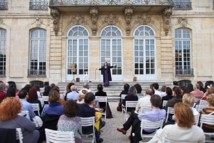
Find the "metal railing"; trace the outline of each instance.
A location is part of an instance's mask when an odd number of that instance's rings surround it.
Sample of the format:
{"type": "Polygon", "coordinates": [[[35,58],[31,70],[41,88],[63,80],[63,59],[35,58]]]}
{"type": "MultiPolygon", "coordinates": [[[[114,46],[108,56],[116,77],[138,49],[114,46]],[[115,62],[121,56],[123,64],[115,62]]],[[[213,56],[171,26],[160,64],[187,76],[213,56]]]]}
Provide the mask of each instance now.
{"type": "Polygon", "coordinates": [[[46,76],[46,70],[41,70],[33,69],[29,69],[28,71],[28,75],[31,76],[46,76]]]}
{"type": "Polygon", "coordinates": [[[34,0],[31,0],[30,2],[29,9],[32,10],[48,10],[48,1],[46,0],[47,1],[42,1],[36,0],[38,1],[34,0]]]}
{"type": "Polygon", "coordinates": [[[174,2],[174,9],[188,10],[192,9],[192,3],[190,2],[174,2]]]}
{"type": "Polygon", "coordinates": [[[132,6],[139,5],[137,6],[148,5],[171,5],[171,4],[170,0],[50,0],[50,6],[95,6],[93,5],[102,6],[108,6],[112,5],[119,6],[134,5],[132,6]]]}
{"type": "Polygon", "coordinates": [[[193,69],[176,69],[176,76],[193,76],[193,69]]]}
{"type": "Polygon", "coordinates": [[[6,1],[0,1],[0,10],[8,10],[8,2],[6,1]]]}

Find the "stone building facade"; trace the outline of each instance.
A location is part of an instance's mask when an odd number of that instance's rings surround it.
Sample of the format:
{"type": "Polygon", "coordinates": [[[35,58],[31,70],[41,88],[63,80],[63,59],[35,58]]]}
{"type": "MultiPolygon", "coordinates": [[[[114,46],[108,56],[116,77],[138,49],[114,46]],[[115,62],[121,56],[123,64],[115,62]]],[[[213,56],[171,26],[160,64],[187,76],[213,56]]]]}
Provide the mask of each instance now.
{"type": "Polygon", "coordinates": [[[22,0],[18,2],[14,0],[0,0],[0,76],[3,81],[15,81],[22,85],[27,83],[32,80],[50,81],[55,83],[69,81],[80,77],[80,81],[101,81],[102,79],[99,69],[106,61],[115,66],[112,70],[113,81],[132,81],[134,76],[140,81],[146,81],[171,82],[175,80],[188,79],[194,81],[202,80],[200,81],[213,80],[214,74],[214,48],[214,16],[213,1],[209,0],[187,0],[183,1],[179,0],[49,0],[22,0]]]}

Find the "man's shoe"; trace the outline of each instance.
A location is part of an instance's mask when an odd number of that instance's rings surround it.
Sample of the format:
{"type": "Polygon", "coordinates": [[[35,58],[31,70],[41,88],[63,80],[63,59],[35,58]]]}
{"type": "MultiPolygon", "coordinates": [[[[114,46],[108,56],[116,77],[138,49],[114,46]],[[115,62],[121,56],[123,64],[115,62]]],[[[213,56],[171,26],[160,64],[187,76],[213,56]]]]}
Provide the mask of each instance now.
{"type": "Polygon", "coordinates": [[[125,130],[122,128],[117,128],[117,132],[118,131],[125,135],[126,134],[126,130],[125,130]]]}
{"type": "Polygon", "coordinates": [[[100,137],[97,141],[96,139],[96,143],[102,143],[103,141],[102,137],[101,139],[100,137]]]}

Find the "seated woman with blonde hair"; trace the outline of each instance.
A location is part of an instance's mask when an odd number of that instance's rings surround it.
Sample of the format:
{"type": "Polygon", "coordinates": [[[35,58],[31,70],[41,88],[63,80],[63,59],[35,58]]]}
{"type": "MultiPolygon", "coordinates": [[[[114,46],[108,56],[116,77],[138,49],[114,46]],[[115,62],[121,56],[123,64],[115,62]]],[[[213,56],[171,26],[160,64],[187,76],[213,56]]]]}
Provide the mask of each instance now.
{"type": "Polygon", "coordinates": [[[0,126],[1,128],[10,129],[21,128],[23,135],[23,143],[37,143],[37,142],[39,138],[39,131],[36,130],[36,127],[34,123],[25,117],[17,115],[20,113],[21,109],[21,103],[19,99],[15,97],[9,97],[5,99],[4,99],[0,105],[0,126]]]}
{"type": "Polygon", "coordinates": [[[199,112],[195,109],[197,108],[192,107],[194,106],[194,97],[189,94],[184,94],[182,100],[183,103],[187,105],[192,109],[193,113],[194,116],[199,115],[199,112]]]}
{"type": "Polygon", "coordinates": [[[176,105],[175,103],[174,110],[175,114],[176,124],[172,125],[168,125],[163,128],[164,129],[159,129],[153,137],[148,143],[164,143],[168,141],[175,143],[177,142],[182,143],[204,143],[205,141],[205,136],[202,129],[195,125],[194,124],[194,118],[193,113],[190,107],[187,105],[183,103],[177,103],[176,105]]]}

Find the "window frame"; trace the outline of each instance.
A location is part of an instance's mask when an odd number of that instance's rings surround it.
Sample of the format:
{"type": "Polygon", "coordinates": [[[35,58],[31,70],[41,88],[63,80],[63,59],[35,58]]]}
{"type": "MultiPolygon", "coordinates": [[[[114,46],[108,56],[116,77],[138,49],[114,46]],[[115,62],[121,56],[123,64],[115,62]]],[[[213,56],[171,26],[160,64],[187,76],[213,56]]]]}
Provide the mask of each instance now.
{"type": "Polygon", "coordinates": [[[7,45],[6,47],[7,37],[7,30],[3,28],[0,28],[0,33],[3,33],[5,35],[1,37],[1,34],[0,37],[0,51],[1,53],[1,49],[5,55],[5,57],[2,57],[2,75],[1,73],[1,69],[0,72],[0,76],[6,76],[6,66],[7,62],[6,64],[7,60],[6,62],[7,58],[6,49],[7,45]],[[1,48],[1,41],[3,43],[4,47],[2,46],[1,48]]]}

